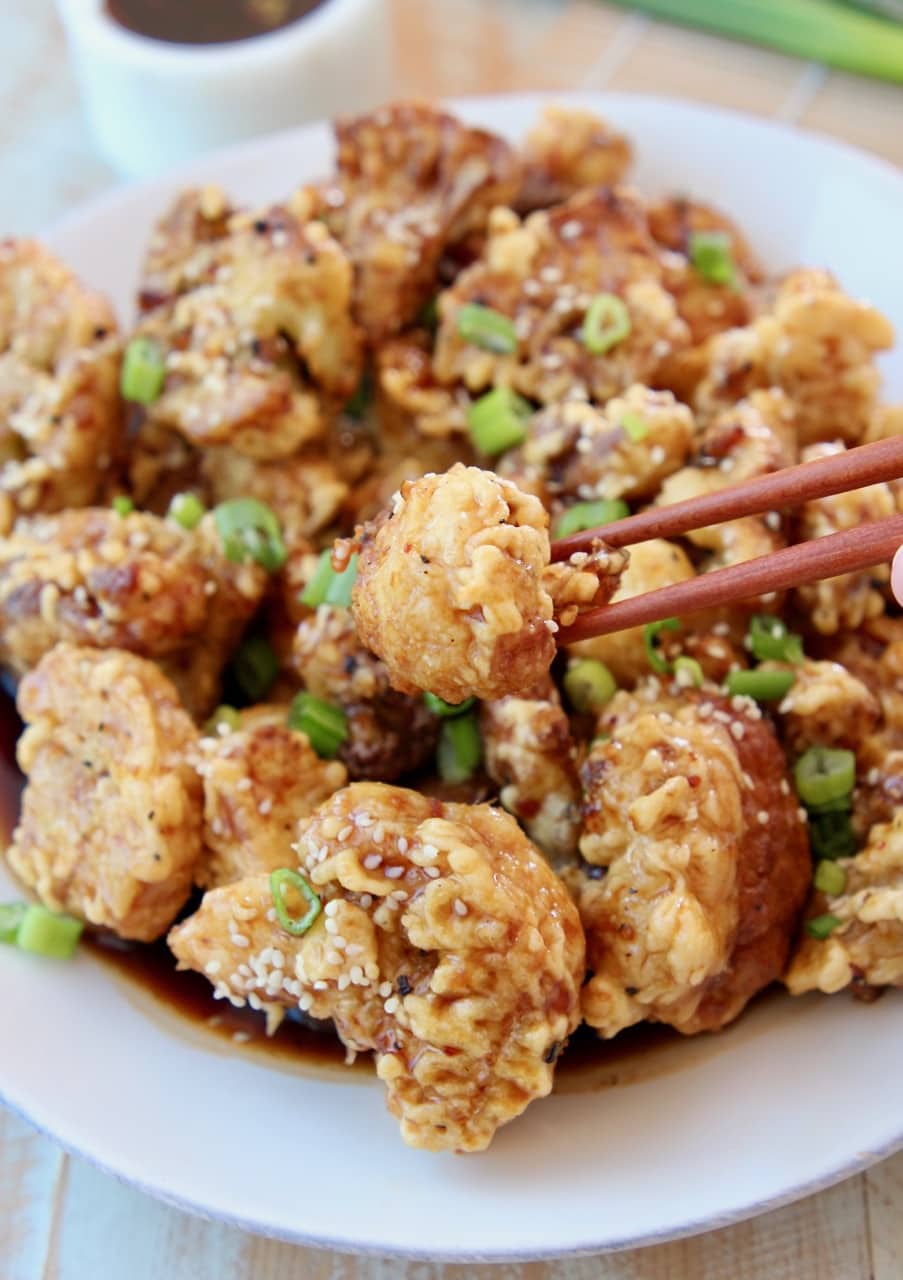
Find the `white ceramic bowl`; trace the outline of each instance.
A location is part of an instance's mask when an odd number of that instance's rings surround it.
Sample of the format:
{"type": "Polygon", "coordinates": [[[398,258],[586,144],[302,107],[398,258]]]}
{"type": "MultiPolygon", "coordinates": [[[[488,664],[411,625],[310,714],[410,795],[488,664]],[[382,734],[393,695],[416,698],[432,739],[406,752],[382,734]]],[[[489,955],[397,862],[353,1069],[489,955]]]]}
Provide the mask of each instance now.
{"type": "Polygon", "coordinates": [[[111,19],[102,0],[57,0],[87,117],[100,150],[119,172],[132,178],[154,175],[204,150],[313,119],[372,107],[391,93],[391,71],[385,0],[326,0],[297,22],[256,38],[217,45],[174,44],[133,33],[111,19]]]}
{"type": "MultiPolygon", "coordinates": [[[[404,1148],[376,1080],[356,1071],[332,1075],[256,1056],[172,1015],[139,990],[121,984],[86,949],[67,965],[0,948],[0,1001],[7,1029],[0,1058],[0,1096],[72,1149],[170,1203],[279,1237],[343,1249],[467,1261],[537,1258],[649,1243],[728,1223],[821,1189],[903,1145],[903,992],[861,1005],[847,997],[766,998],[720,1035],[681,1040],[600,1071],[594,1089],[560,1091],[502,1130],[486,1153],[473,1156],[432,1155],[404,1148]]],[[[903,330],[903,298],[894,269],[903,214],[903,175],[886,164],[824,138],[692,104],[623,95],[586,95],[573,99],[628,131],[636,146],[635,182],[650,195],[678,189],[715,202],[737,217],[755,248],[775,271],[801,263],[830,265],[851,292],[873,299],[903,330]]],[[[115,192],[74,213],[45,237],[52,248],[127,314],[150,221],[182,185],[214,180],[247,202],[279,198],[293,181],[324,172],[332,150],[327,126],[314,126],[231,149],[158,182],[115,192]]],[[[543,103],[536,94],[458,103],[462,115],[512,137],[523,136],[543,103]]],[[[888,397],[903,398],[903,352],[899,348],[884,361],[888,397]]],[[[0,901],[16,894],[0,865],[0,901]]]]}

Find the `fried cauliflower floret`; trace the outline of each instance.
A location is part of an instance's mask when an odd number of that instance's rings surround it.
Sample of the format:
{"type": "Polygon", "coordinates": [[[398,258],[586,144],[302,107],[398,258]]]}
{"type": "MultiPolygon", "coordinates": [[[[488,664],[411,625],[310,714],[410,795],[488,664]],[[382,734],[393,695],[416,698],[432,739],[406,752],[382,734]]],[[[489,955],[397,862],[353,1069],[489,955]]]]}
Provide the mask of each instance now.
{"type": "MultiPolygon", "coordinates": [[[[687,581],[695,576],[695,570],[687,554],[678,544],[659,539],[654,539],[632,546],[629,560],[612,597],[612,603],[631,598],[666,585],[687,581]]],[[[631,686],[650,671],[644,643],[644,628],[638,627],[582,641],[568,647],[568,653],[576,656],[594,658],[604,663],[620,685],[631,686]]]]}
{"type": "Polygon", "coordinates": [[[196,446],[227,445],[249,456],[270,460],[289,456],[302,445],[322,435],[335,413],[356,388],[362,368],[362,338],[351,318],[352,266],[321,221],[304,222],[285,207],[276,206],[251,214],[236,214],[230,219],[227,236],[201,248],[201,263],[184,268],[184,289],[145,314],[137,333],[155,342],[165,354],[166,377],[162,393],[146,411],[150,422],[175,429],[196,446]]]}
{"type": "Polygon", "coordinates": [[[495,210],[490,220],[488,242],[481,258],[457,277],[453,286],[438,297],[439,326],[432,369],[436,381],[448,387],[461,382],[469,394],[478,395],[493,386],[508,385],[539,404],[553,404],[565,398],[586,398],[602,404],[636,383],[654,384],[659,366],[672,350],[687,343],[689,335],[662,283],[664,269],[638,198],[626,189],[584,192],[552,210],[537,212],[522,222],[509,210],[495,210]],[[626,306],[630,331],[603,354],[592,354],[580,336],[591,301],[600,293],[615,293],[626,306]],[[488,351],[465,340],[459,329],[460,308],[473,302],[494,309],[512,320],[517,344],[514,353],[488,351]]]}
{"type": "Polygon", "coordinates": [[[387,666],[361,643],[350,610],[323,604],[301,621],[294,637],[293,663],[307,690],[317,697],[341,706],[346,715],[348,736],[337,752],[353,779],[366,778],[392,782],[424,764],[434,754],[439,726],[419,695],[411,697],[392,688],[387,666]]]}
{"type": "MultiPolygon", "coordinates": [[[[865,684],[837,662],[807,660],[784,669],[793,671],[794,682],[777,709],[784,737],[795,755],[802,755],[809,747],[818,745],[856,749],[878,724],[881,713],[878,701],[865,684]]],[[[780,664],[768,663],[765,668],[781,669],[780,664]]]]}
{"type": "Polygon", "coordinates": [[[839,439],[855,444],[861,440],[875,409],[881,379],[873,357],[893,344],[893,330],[887,319],[872,307],[846,296],[827,272],[809,270],[792,273],[781,283],[771,309],[744,328],[730,330],[716,337],[709,347],[707,372],[695,395],[695,408],[707,418],[758,388],[781,388],[792,402],[800,444],[839,439]]]}
{"type": "Polygon", "coordinates": [[[614,580],[607,580],[602,567],[584,557],[580,565],[549,565],[548,517],[538,500],[488,472],[458,464],[448,472],[404,484],[392,511],[362,529],[359,569],[351,601],[354,618],[362,643],[385,661],[393,687],[408,694],[426,689],[455,704],[469,697],[495,698],[534,687],[545,676],[554,655],[555,605],[565,623],[573,620],[581,606],[604,601],[614,580]]]}
{"type": "Polygon", "coordinates": [[[118,457],[121,441],[121,410],[118,385],[121,344],[113,311],[105,298],[84,287],[66,267],[35,241],[10,239],[0,242],[0,514],[0,533],[8,531],[17,515],[87,505],[96,499],[118,457]]]}
{"type": "Polygon", "coordinates": [[[232,883],[247,876],[285,866],[297,823],[347,782],[347,771],[339,761],[320,760],[304,734],[288,728],[285,706],[259,707],[243,714],[237,730],[201,739],[204,812],[203,837],[205,852],[194,879],[206,889],[232,883]]]}
{"type": "Polygon", "coordinates": [[[128,492],[138,508],[156,515],[165,515],[173,498],[178,494],[193,492],[205,502],[208,496],[200,479],[200,463],[201,453],[174,429],[144,419],[130,437],[125,479],[128,492]]]}
{"type": "Polygon", "coordinates": [[[181,192],[156,223],[147,246],[138,293],[139,309],[148,311],[203,283],[210,283],[215,276],[220,242],[228,236],[230,220],[236,212],[222,189],[212,183],[202,188],[190,188],[181,192]]]}
{"type": "MultiPolygon", "coordinates": [[[[59,641],[100,648],[120,648],[148,657],[162,658],[203,643],[210,654],[212,634],[225,613],[230,637],[235,640],[263,595],[265,574],[255,566],[234,565],[226,560],[209,517],[192,533],[177,524],[135,511],[124,517],[109,508],[88,508],[20,521],[11,535],[0,540],[0,659],[17,674],[27,671],[59,641]]],[[[225,659],[226,652],[219,653],[219,667],[225,659]]]]}
{"type": "Polygon", "coordinates": [[[522,697],[509,696],[481,705],[480,723],[486,769],[490,777],[500,788],[500,800],[504,807],[519,820],[532,840],[552,858],[562,860],[573,856],[576,851],[580,817],[580,791],[577,774],[577,754],[567,716],[550,689],[546,696],[522,697]]]}
{"type": "Polygon", "coordinates": [[[638,499],[654,495],[665,478],[685,464],[693,443],[694,429],[692,413],[670,394],[635,385],[602,408],[579,401],[564,401],[541,410],[529,420],[525,444],[503,456],[498,472],[541,498],[546,506],[559,506],[573,501],[600,498],[638,499]]]}
{"type": "Polygon", "coordinates": [[[582,189],[616,185],[622,180],[631,162],[632,150],[628,137],[614,131],[608,123],[590,112],[559,104],[551,104],[544,109],[537,123],[528,134],[523,146],[524,181],[516,201],[519,212],[528,212],[559,203],[582,189]]]}
{"type": "Polygon", "coordinates": [[[193,873],[201,852],[202,785],[194,767],[197,733],[171,685],[154,664],[128,653],[58,645],[21,683],[17,706],[27,727],[18,743],[17,758],[27,778],[19,822],[7,855],[12,871],[53,910],[68,912],[129,939],[151,942],[167,929],[189,895],[193,873]]]}
{"type": "Polygon", "coordinates": [[[599,728],[611,737],[593,746],[582,772],[585,795],[580,851],[586,865],[575,876],[578,904],[587,939],[590,979],[583,990],[584,1018],[606,1038],[643,1019],[666,1022],[685,1034],[721,1028],[738,1015],[750,998],[783,972],[796,918],[808,890],[810,864],[806,832],[787,778],[785,757],[770,726],[750,699],[737,700],[742,710],[715,694],[663,695],[653,681],[636,694],[618,693],[600,718],[599,728]]]}
{"type": "MultiPolygon", "coordinates": [[[[842,629],[855,629],[868,619],[883,614],[885,606],[884,596],[874,584],[889,576],[885,567],[846,574],[797,588],[794,593],[795,604],[808,617],[813,628],[821,634],[830,635],[842,629]]],[[[805,541],[853,528],[896,512],[896,504],[890,484],[881,483],[807,502],[800,511],[796,540],[805,541]]],[[[846,450],[842,442],[814,444],[803,451],[802,461],[840,455],[846,450]]]]}
{"type": "Polygon", "coordinates": [[[383,421],[387,418],[409,422],[419,435],[430,441],[447,437],[465,437],[468,429],[468,414],[471,398],[464,386],[444,386],[439,383],[434,370],[431,346],[421,334],[403,334],[382,345],[377,352],[376,365],[383,421]]]}
{"type": "Polygon", "coordinates": [[[267,918],[273,904],[266,877],[254,877],[206,895],[197,914],[171,932],[169,942],[181,966],[208,973],[218,993],[239,1003],[278,1000],[319,1018],[331,1018],[350,1051],[374,1050],[377,1073],[387,1087],[389,1110],[400,1119],[404,1141],[429,1150],[477,1151],[486,1148],[496,1130],[550,1090],[556,1057],[579,1020],[579,989],[584,973],[584,946],[577,913],[562,884],[508,814],[489,807],[442,803],[406,789],[358,783],[337,793],[299,826],[300,869],[324,900],[324,912],[305,935],[295,938],[267,918]]]}
{"type": "Polygon", "coordinates": [[[483,230],[490,209],[511,199],[520,185],[520,169],[513,151],[501,138],[482,130],[466,127],[450,115],[425,103],[397,102],[365,115],[341,118],[334,124],[338,151],[336,178],[323,193],[325,219],[352,259],[355,270],[355,315],[374,344],[410,324],[436,289],[440,257],[446,247],[483,230]]]}
{"type": "Polygon", "coordinates": [[[809,911],[810,917],[829,913],[840,921],[824,940],[804,934],[783,981],[793,995],[816,990],[832,995],[853,983],[877,988],[903,985],[903,810],[898,810],[891,822],[873,826],[866,848],[852,858],[836,860],[846,877],[845,889],[835,897],[815,892],[809,911]]]}

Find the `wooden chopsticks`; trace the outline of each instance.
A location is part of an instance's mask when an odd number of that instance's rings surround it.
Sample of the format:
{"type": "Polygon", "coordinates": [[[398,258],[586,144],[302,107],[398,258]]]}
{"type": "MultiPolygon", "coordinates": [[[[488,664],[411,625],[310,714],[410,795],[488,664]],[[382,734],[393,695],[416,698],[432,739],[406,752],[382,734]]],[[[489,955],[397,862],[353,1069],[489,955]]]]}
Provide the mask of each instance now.
{"type": "MultiPolygon", "coordinates": [[[[581,614],[571,626],[560,630],[556,639],[562,644],[691,613],[869,568],[889,561],[903,541],[903,513],[798,545],[581,614]]],[[[670,506],[651,509],[594,530],[583,531],[552,543],[552,560],[564,560],[576,551],[589,550],[594,540],[601,539],[609,546],[620,547],[654,538],[667,538],[741,517],[796,506],[806,501],[903,477],[903,436],[863,445],[846,453],[805,463],[670,506]]]]}

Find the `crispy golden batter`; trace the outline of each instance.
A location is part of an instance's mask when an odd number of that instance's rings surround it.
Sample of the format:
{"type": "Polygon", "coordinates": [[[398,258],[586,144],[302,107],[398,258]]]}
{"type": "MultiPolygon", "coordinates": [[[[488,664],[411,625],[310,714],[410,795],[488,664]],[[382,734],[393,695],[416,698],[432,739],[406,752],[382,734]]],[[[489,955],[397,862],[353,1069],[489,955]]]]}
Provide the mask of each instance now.
{"type": "Polygon", "coordinates": [[[583,990],[584,1018],[606,1038],[643,1019],[666,1022],[685,1034],[717,1029],[738,1016],[751,996],[782,973],[793,927],[811,875],[807,838],[788,779],[785,759],[771,728],[750,699],[727,701],[715,693],[662,694],[655,680],[633,695],[619,692],[600,717],[599,728],[611,738],[594,744],[583,770],[585,823],[579,846],[585,866],[573,875],[593,975],[583,990]]]}
{"type": "Polygon", "coordinates": [[[172,428],[144,419],[131,437],[126,472],[127,488],[137,507],[152,514],[165,515],[174,496],[182,493],[193,492],[206,502],[209,496],[200,478],[200,452],[172,428]]]}
{"type": "Polygon", "coordinates": [[[453,117],[425,103],[398,102],[362,116],[341,118],[335,123],[338,174],[322,193],[328,225],[347,251],[355,267],[355,314],[373,343],[409,325],[436,290],[440,256],[446,247],[483,230],[490,209],[511,199],[520,185],[520,168],[512,149],[500,138],[483,130],[467,128],[453,117]]]}
{"type": "MultiPolygon", "coordinates": [[[[20,521],[11,536],[0,540],[0,660],[19,675],[32,667],[59,641],[100,648],[122,648],[150,658],[184,657],[189,650],[199,651],[199,661],[214,671],[214,684],[231,649],[263,595],[265,575],[256,565],[233,565],[224,556],[210,516],[193,533],[172,522],[135,512],[123,517],[110,508],[88,508],[20,521]]],[[[203,708],[216,688],[202,692],[203,679],[191,692],[190,706],[203,708]]]]}
{"type": "Polygon", "coordinates": [[[362,642],[385,661],[393,686],[405,693],[428,690],[455,704],[472,695],[490,699],[533,687],[545,676],[554,655],[555,601],[571,621],[581,605],[597,601],[604,581],[595,565],[549,565],[548,517],[538,500],[492,474],[459,464],[441,476],[428,476],[403,486],[392,511],[363,530],[359,569],[353,596],[353,614],[362,642]]]}
{"type": "Polygon", "coordinates": [[[118,382],[121,344],[113,311],[105,298],[85,288],[67,268],[33,240],[0,241],[0,513],[0,532],[7,533],[17,515],[87,505],[96,499],[118,458],[122,441],[122,418],[118,382]]]}
{"type": "Polygon", "coordinates": [[[898,810],[892,822],[873,826],[866,848],[851,859],[838,859],[837,864],[846,874],[846,886],[837,897],[815,892],[808,913],[809,917],[829,913],[841,921],[827,938],[820,940],[804,934],[784,979],[789,991],[796,996],[815,989],[830,995],[852,984],[879,987],[903,985],[903,810],[898,810]]]}
{"type": "Polygon", "coordinates": [[[225,236],[200,246],[198,260],[184,264],[176,295],[147,312],[137,332],[157,342],[166,356],[166,379],[162,393],[146,412],[153,423],[176,429],[189,441],[200,446],[228,444],[248,456],[269,460],[285,457],[324,433],[336,410],[349,398],[358,383],[362,366],[361,337],[351,318],[352,265],[321,221],[305,222],[286,207],[276,206],[250,214],[233,214],[225,236]]]}
{"type": "Polygon", "coordinates": [[[799,441],[804,445],[816,441],[841,439],[854,444],[860,441],[875,411],[880,379],[873,357],[893,344],[893,330],[886,318],[870,306],[846,296],[827,272],[803,270],[788,275],[777,291],[772,307],[745,328],[734,329],[717,336],[709,346],[707,372],[694,397],[697,411],[708,418],[758,388],[779,387],[792,402],[799,441]]]}
{"type": "Polygon", "coordinates": [[[688,332],[662,282],[664,273],[660,252],[649,234],[641,202],[630,190],[585,191],[558,207],[530,215],[523,223],[509,210],[495,210],[490,220],[488,242],[480,260],[460,273],[453,286],[440,295],[438,306],[440,322],[433,362],[434,379],[447,387],[461,383],[470,394],[479,394],[492,386],[507,384],[541,405],[582,398],[603,404],[635,383],[653,384],[666,356],[689,341],[688,332]],[[513,320],[518,349],[512,354],[497,354],[464,341],[457,321],[462,305],[476,302],[494,309],[513,320]],[[631,332],[604,354],[593,355],[579,337],[591,300],[600,293],[614,293],[626,304],[631,332]]]}
{"type": "Polygon", "coordinates": [[[622,180],[631,162],[632,150],[628,138],[614,131],[608,123],[590,112],[560,104],[551,104],[544,109],[538,122],[527,135],[521,153],[524,166],[524,181],[515,201],[518,212],[525,213],[559,203],[582,189],[617,185],[622,180]]]}
{"type": "Polygon", "coordinates": [[[607,403],[604,409],[579,401],[563,401],[549,406],[530,418],[526,443],[502,457],[499,473],[540,498],[546,507],[558,507],[571,501],[604,498],[640,499],[654,496],[664,479],[684,465],[693,445],[694,429],[692,412],[669,392],[653,391],[637,384],[607,403]]]}
{"type": "Polygon", "coordinates": [[[298,828],[301,869],[326,902],[324,912],[303,938],[293,937],[268,918],[272,903],[266,877],[252,878],[207,894],[197,914],[171,932],[169,942],[181,965],[207,973],[219,994],[236,1002],[294,1004],[317,1018],[331,1018],[349,1050],[375,1050],[377,1073],[387,1086],[389,1109],[400,1119],[402,1136],[410,1145],[433,1150],[484,1150],[497,1129],[551,1089],[555,1059],[579,1020],[579,988],[584,974],[584,946],[577,913],[562,884],[508,815],[489,807],[442,803],[413,792],[378,784],[356,784],[339,792],[298,828]]]}
{"type": "Polygon", "coordinates": [[[195,769],[197,733],[172,687],[154,664],[125,652],[84,649],[62,644],[49,653],[21,683],[17,708],[28,726],[19,742],[16,756],[27,778],[20,818],[7,856],[14,871],[53,910],[69,912],[128,939],[151,942],[167,929],[189,895],[194,868],[201,854],[201,784],[195,769]]]}
{"type": "Polygon", "coordinates": [[[438,732],[436,718],[428,711],[419,695],[411,697],[392,689],[387,666],[361,643],[350,610],[323,604],[300,622],[294,639],[293,663],[306,688],[315,696],[343,707],[348,723],[348,738],[338,751],[352,778],[394,781],[424,764],[433,756],[438,732]]]}
{"type": "Polygon", "coordinates": [[[204,813],[204,856],[195,874],[195,881],[207,889],[229,884],[253,874],[272,871],[292,861],[291,849],[297,823],[348,781],[345,767],[337,761],[320,760],[304,735],[287,727],[287,706],[256,707],[242,715],[239,729],[201,740],[204,813]]]}
{"type": "MultiPolygon", "coordinates": [[[[889,569],[885,566],[839,576],[798,588],[794,591],[794,601],[818,633],[830,635],[842,629],[855,629],[868,619],[884,613],[885,603],[884,596],[874,583],[888,580],[889,569]]],[[[805,541],[849,529],[896,512],[896,503],[890,485],[883,483],[807,502],[800,511],[795,541],[805,541]]],[[[802,462],[837,455],[846,451],[842,442],[814,444],[803,450],[802,462]]]]}
{"type": "Polygon", "coordinates": [[[500,789],[499,798],[504,807],[521,822],[531,839],[553,859],[568,859],[576,852],[580,818],[580,791],[577,773],[577,754],[568,719],[551,687],[543,697],[507,697],[482,704],[480,719],[486,770],[500,789]]]}
{"type": "Polygon", "coordinates": [[[855,749],[875,730],[881,715],[880,704],[868,687],[837,662],[807,660],[791,667],[771,662],[762,664],[765,669],[790,670],[794,673],[794,683],[777,708],[784,736],[792,752],[800,756],[812,745],[833,746],[855,749]]]}
{"type": "Polygon", "coordinates": [[[221,241],[229,235],[229,223],[236,211],[221,188],[209,183],[204,188],[190,188],[181,192],[156,223],[147,246],[138,290],[139,306],[142,311],[151,310],[202,284],[213,283],[216,274],[221,241]]]}
{"type": "MultiPolygon", "coordinates": [[[[680,545],[660,539],[655,539],[632,546],[628,562],[611,602],[628,599],[663,586],[688,580],[695,576],[695,570],[688,556],[680,545]]],[[[644,628],[638,627],[582,641],[569,647],[568,652],[577,656],[594,658],[604,663],[610,670],[619,684],[629,687],[649,672],[649,664],[643,641],[644,628]]]]}

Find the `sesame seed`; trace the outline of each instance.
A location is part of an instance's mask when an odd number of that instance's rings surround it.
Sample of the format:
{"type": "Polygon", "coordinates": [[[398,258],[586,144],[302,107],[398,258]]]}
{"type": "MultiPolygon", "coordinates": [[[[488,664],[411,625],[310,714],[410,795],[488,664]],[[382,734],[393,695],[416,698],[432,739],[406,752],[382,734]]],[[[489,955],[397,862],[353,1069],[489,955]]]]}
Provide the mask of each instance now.
{"type": "Polygon", "coordinates": [[[769,813],[765,810],[760,810],[757,814],[757,820],[759,824],[763,826],[768,825],[770,818],[769,813]]]}
{"type": "Polygon", "coordinates": [[[382,862],[382,855],[373,853],[366,856],[363,860],[362,866],[368,870],[374,870],[380,866],[382,862]]]}
{"type": "Polygon", "coordinates": [[[399,853],[403,855],[407,853],[409,845],[407,838],[403,836],[398,838],[396,844],[399,853]]]}
{"type": "Polygon", "coordinates": [[[730,725],[730,731],[735,740],[740,741],[745,737],[745,728],[741,722],[733,721],[730,725]]]}
{"type": "Polygon", "coordinates": [[[326,990],[328,987],[328,983],[324,980],[315,980],[312,987],[316,990],[326,990]]]}
{"type": "Polygon", "coordinates": [[[334,934],[338,933],[339,926],[338,922],[333,918],[330,917],[325,920],[325,929],[327,933],[334,934]]]}
{"type": "Polygon", "coordinates": [[[337,980],[337,988],[340,992],[346,990],[351,983],[351,980],[348,974],[342,973],[337,980]]]}
{"type": "Polygon", "coordinates": [[[252,785],[251,778],[245,777],[240,779],[236,785],[236,790],[240,792],[248,791],[252,785]]]}
{"type": "Polygon", "coordinates": [[[248,948],[250,944],[248,939],[245,935],[237,933],[230,933],[230,941],[236,946],[240,948],[248,948]]]}
{"type": "Polygon", "coordinates": [[[364,954],[364,947],[356,943],[351,943],[346,946],[345,951],[346,956],[353,957],[364,954]]]}
{"type": "Polygon", "coordinates": [[[354,828],[352,824],[348,824],[339,831],[337,835],[337,840],[340,842],[345,842],[353,833],[354,828]]]}
{"type": "Polygon", "coordinates": [[[269,814],[272,808],[272,801],[270,797],[266,797],[260,801],[258,805],[258,811],[261,816],[265,816],[269,814]]]}
{"type": "Polygon", "coordinates": [[[650,451],[650,458],[653,464],[657,466],[662,464],[664,461],[666,456],[666,452],[663,446],[657,443],[650,451]]]}
{"type": "Polygon", "coordinates": [[[362,967],[359,965],[353,965],[349,971],[351,982],[355,984],[360,984],[364,976],[362,967]]]}
{"type": "Polygon", "coordinates": [[[372,906],[373,900],[372,894],[365,893],[360,896],[359,903],[360,907],[364,910],[368,910],[372,906]]]}
{"type": "Polygon", "coordinates": [[[331,917],[335,916],[338,910],[338,900],[331,900],[326,905],[324,909],[324,913],[327,917],[331,917]]]}
{"type": "Polygon", "coordinates": [[[298,1007],[303,1012],[309,1012],[313,1004],[313,998],[309,993],[305,993],[298,999],[298,1007]]]}
{"type": "Polygon", "coordinates": [[[454,911],[458,916],[463,917],[468,914],[468,906],[459,898],[454,899],[454,911]]]}
{"type": "Polygon", "coordinates": [[[575,219],[568,219],[560,228],[561,239],[570,240],[578,238],[582,232],[583,228],[581,223],[575,219]]]}
{"type": "Polygon", "coordinates": [[[779,786],[780,791],[784,795],[788,795],[790,792],[790,787],[788,782],[786,779],[782,779],[779,786]]]}
{"type": "Polygon", "coordinates": [[[430,878],[434,879],[440,877],[441,873],[439,869],[435,867],[427,867],[425,870],[425,875],[430,878]]]}
{"type": "Polygon", "coordinates": [[[220,960],[210,960],[205,966],[204,970],[205,974],[212,976],[220,972],[222,966],[220,960]]]}
{"type": "Polygon", "coordinates": [[[386,868],[385,869],[385,874],[388,879],[399,879],[404,873],[404,868],[401,866],[391,866],[386,868]]]}
{"type": "Polygon", "coordinates": [[[438,849],[434,846],[430,844],[423,844],[420,854],[420,860],[425,863],[435,861],[438,856],[438,849]]]}
{"type": "Polygon", "coordinates": [[[337,951],[344,951],[347,946],[347,942],[344,936],[339,934],[335,934],[332,939],[333,944],[337,951]]]}
{"type": "Polygon", "coordinates": [[[400,1002],[397,996],[392,995],[385,1001],[384,1006],[385,1012],[391,1015],[396,1013],[400,1006],[400,1002]]]}
{"type": "Polygon", "coordinates": [[[326,960],[328,964],[335,965],[340,965],[342,962],[342,958],[339,952],[332,949],[326,952],[326,960]]]}
{"type": "Polygon", "coordinates": [[[394,890],[390,896],[391,899],[397,902],[402,902],[407,900],[409,895],[405,890],[394,890]]]}
{"type": "Polygon", "coordinates": [[[384,829],[382,824],[378,824],[371,832],[371,837],[374,842],[378,844],[382,843],[384,836],[384,829]]]}

